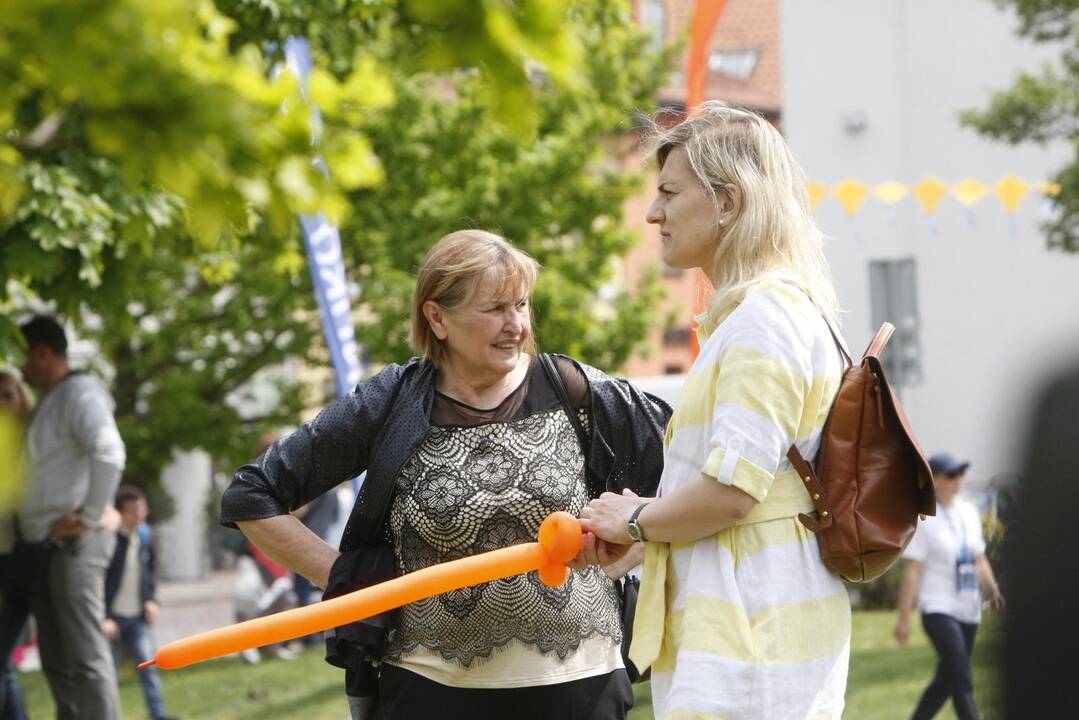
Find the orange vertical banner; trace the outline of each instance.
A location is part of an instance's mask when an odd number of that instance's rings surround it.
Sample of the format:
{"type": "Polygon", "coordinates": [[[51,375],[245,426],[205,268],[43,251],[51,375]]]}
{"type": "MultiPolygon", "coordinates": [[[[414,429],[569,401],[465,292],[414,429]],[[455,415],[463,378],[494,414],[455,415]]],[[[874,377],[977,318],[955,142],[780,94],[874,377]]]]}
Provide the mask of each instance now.
{"type": "Polygon", "coordinates": [[[708,50],[719,18],[727,0],[697,0],[695,7],[691,28],[691,37],[686,70],[687,89],[686,94],[686,106],[687,114],[697,105],[704,100],[706,90],[708,73],[708,50]]]}
{"type": "MultiPolygon", "coordinates": [[[[712,37],[727,0],[697,0],[694,11],[691,29],[691,37],[686,69],[686,116],[705,99],[708,75],[708,56],[712,37]]],[[[691,347],[693,360],[699,355],[700,347],[697,332],[698,324],[695,317],[705,311],[710,296],[713,289],[707,280],[699,270],[693,306],[694,316],[691,335],[691,347]]]]}

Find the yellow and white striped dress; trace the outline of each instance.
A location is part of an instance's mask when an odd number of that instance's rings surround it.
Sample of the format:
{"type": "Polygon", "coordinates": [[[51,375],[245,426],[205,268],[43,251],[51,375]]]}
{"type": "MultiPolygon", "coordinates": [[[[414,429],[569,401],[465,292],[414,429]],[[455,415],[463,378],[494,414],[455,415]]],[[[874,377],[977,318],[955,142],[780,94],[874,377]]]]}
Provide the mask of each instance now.
{"type": "Polygon", "coordinates": [[[775,280],[762,281],[717,327],[702,324],[702,345],[667,430],[665,462],[659,494],[667,494],[702,472],[748,493],[760,503],[741,523],[692,543],[648,543],[631,655],[639,668],[651,664],[654,715],[664,720],[770,720],[840,718],[843,708],[850,644],[850,605],[843,583],[821,563],[816,537],[796,519],[799,512],[813,513],[813,504],[785,455],[793,439],[805,458],[815,457],[824,423],[838,388],[844,363],[818,310],[799,289],[775,280]]]}

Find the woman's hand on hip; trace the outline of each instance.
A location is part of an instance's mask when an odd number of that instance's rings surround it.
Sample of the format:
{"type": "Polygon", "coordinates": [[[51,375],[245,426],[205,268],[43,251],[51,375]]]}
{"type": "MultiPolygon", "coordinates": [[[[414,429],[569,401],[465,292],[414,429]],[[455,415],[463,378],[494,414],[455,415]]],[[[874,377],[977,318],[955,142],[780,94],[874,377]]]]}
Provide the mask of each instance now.
{"type": "Polygon", "coordinates": [[[326,589],[332,566],[341,554],[306,527],[294,515],[286,514],[255,520],[237,521],[237,525],[250,541],[264,552],[273,560],[301,574],[319,588],[326,589]]]}

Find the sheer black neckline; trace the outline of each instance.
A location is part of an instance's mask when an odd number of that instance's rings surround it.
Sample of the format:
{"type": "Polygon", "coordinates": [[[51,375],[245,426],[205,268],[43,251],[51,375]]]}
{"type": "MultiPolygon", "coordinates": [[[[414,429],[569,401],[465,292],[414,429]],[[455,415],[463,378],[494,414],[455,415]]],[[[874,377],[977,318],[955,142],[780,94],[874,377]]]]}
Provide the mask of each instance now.
{"type": "Polygon", "coordinates": [[[503,398],[496,406],[489,408],[480,408],[466,403],[436,389],[435,394],[439,397],[463,408],[478,413],[494,413],[502,408],[525,388],[528,386],[532,372],[535,358],[529,355],[529,366],[518,386],[503,398]]]}

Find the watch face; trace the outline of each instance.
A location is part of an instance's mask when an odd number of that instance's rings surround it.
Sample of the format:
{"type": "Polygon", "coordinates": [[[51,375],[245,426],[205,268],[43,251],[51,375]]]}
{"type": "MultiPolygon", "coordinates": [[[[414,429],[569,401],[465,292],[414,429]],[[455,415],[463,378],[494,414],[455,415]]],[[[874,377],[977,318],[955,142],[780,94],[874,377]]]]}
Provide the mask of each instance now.
{"type": "Polygon", "coordinates": [[[627,527],[627,533],[631,539],[637,542],[641,541],[641,534],[639,526],[634,522],[630,522],[627,527]]]}

